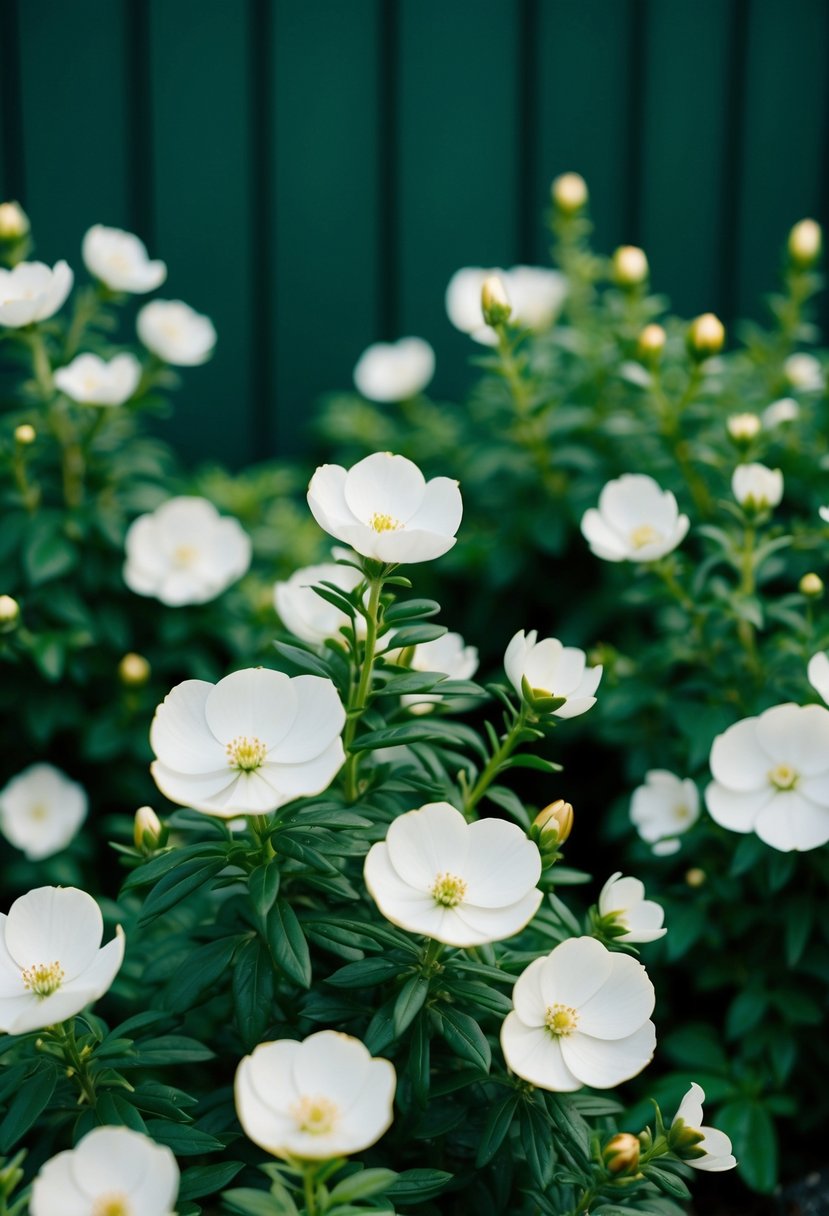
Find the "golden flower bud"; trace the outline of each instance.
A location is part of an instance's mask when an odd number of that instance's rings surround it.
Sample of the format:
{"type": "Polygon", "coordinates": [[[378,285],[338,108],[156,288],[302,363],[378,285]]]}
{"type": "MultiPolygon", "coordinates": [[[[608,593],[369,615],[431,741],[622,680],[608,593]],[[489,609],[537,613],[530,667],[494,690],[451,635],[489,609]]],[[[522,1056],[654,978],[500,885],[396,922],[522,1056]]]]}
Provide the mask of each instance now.
{"type": "Polygon", "coordinates": [[[666,332],[661,325],[653,323],[646,326],[639,335],[637,345],[637,354],[640,359],[647,362],[657,360],[662,354],[666,341],[666,332]]]}
{"type": "Polygon", "coordinates": [[[822,252],[822,230],[820,225],[812,219],[804,219],[793,225],[788,238],[788,250],[792,261],[799,269],[808,269],[818,260],[822,252]]]}
{"type": "Polygon", "coordinates": [[[721,321],[712,313],[705,313],[695,318],[690,324],[687,336],[688,350],[695,359],[704,360],[718,353],[722,350],[725,340],[725,330],[721,321]]]}
{"type": "Polygon", "coordinates": [[[33,443],[36,439],[37,433],[34,427],[29,424],[20,424],[15,428],[14,437],[17,444],[25,446],[33,443]]]}
{"type": "Polygon", "coordinates": [[[685,880],[687,885],[693,888],[700,888],[707,880],[707,876],[704,870],[698,867],[695,867],[688,870],[685,875],[685,880]]]}
{"type": "Polygon", "coordinates": [[[503,282],[498,275],[490,275],[483,282],[481,296],[481,303],[484,319],[487,325],[494,327],[504,323],[509,320],[512,310],[503,282]]]}
{"type": "Polygon", "coordinates": [[[726,424],[729,435],[738,444],[748,443],[758,435],[763,427],[759,415],[749,412],[733,415],[728,418],[726,424]]]}
{"type": "Polygon", "coordinates": [[[542,844],[554,843],[558,845],[564,844],[571,834],[574,820],[574,812],[571,804],[562,799],[558,799],[541,810],[534,819],[533,825],[542,844]]]}
{"type": "Polygon", "coordinates": [[[16,599],[6,594],[0,595],[0,628],[4,628],[8,629],[16,624],[20,615],[20,605],[16,599]]]}
{"type": "Polygon", "coordinates": [[[143,851],[152,851],[157,847],[161,839],[164,829],[155,811],[150,806],[143,806],[136,811],[134,818],[134,831],[133,835],[135,846],[143,851]]]}
{"type": "Polygon", "coordinates": [[[816,572],[808,572],[802,576],[798,585],[800,593],[810,598],[818,598],[823,594],[824,588],[824,582],[816,572]]]}
{"type": "Polygon", "coordinates": [[[127,686],[142,686],[150,679],[151,669],[149,662],[144,656],[133,652],[129,652],[123,656],[118,665],[118,675],[121,682],[127,686]]]}
{"type": "Polygon", "coordinates": [[[639,1139],[631,1133],[618,1133],[607,1142],[603,1149],[602,1154],[605,1165],[609,1172],[615,1174],[635,1173],[638,1169],[640,1156],[640,1146],[639,1139]]]}
{"type": "Polygon", "coordinates": [[[646,255],[642,249],[634,246],[620,246],[615,251],[612,258],[611,268],[614,281],[623,288],[630,288],[638,286],[645,282],[648,276],[649,268],[646,255]]]}
{"type": "Polygon", "coordinates": [[[554,204],[563,214],[572,215],[583,209],[588,200],[588,190],[585,180],[579,173],[569,172],[556,177],[551,186],[551,196],[554,204]]]}
{"type": "Polygon", "coordinates": [[[30,231],[30,222],[26,214],[17,202],[0,203],[0,241],[6,242],[19,240],[30,231]]]}

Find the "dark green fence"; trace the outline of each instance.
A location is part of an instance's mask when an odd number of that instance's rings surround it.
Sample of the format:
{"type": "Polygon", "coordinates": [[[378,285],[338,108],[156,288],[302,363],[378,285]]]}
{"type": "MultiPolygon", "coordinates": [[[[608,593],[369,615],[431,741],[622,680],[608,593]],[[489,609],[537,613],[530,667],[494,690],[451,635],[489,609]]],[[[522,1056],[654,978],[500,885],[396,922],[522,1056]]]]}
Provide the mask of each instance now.
{"type": "Polygon", "coordinates": [[[829,7],[825,0],[70,0],[0,0],[1,195],[20,199],[33,219],[41,259],[64,257],[80,270],[80,236],[93,221],[131,228],[171,267],[162,296],[183,299],[214,318],[221,337],[213,363],[189,373],[172,429],[181,448],[192,457],[216,455],[233,464],[299,449],[310,404],[321,391],[347,386],[357,354],[372,340],[414,333],[428,337],[438,353],[437,394],[458,393],[466,380],[467,341],[452,332],[443,310],[444,285],[459,265],[544,260],[546,244],[542,218],[551,176],[568,168],[582,172],[590,184],[599,243],[641,242],[649,253],[654,281],[686,315],[712,308],[727,318],[757,310],[759,294],[773,282],[783,235],[794,220],[827,214],[829,7]]]}

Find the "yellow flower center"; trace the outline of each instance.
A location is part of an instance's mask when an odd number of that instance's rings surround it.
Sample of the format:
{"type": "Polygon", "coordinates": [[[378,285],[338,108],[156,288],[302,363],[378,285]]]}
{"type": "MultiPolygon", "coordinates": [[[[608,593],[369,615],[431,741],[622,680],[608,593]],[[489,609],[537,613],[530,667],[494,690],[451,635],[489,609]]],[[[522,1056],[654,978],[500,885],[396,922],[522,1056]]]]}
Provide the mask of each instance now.
{"type": "Polygon", "coordinates": [[[185,568],[192,566],[198,558],[199,552],[196,546],[185,544],[180,544],[173,550],[173,559],[176,565],[185,568]]]}
{"type": "Polygon", "coordinates": [[[266,745],[256,737],[238,736],[226,745],[226,752],[230,766],[244,772],[255,771],[264,763],[267,751],[266,745]]]}
{"type": "Polygon", "coordinates": [[[548,1031],[555,1037],[568,1037],[578,1026],[578,1014],[574,1008],[560,1004],[554,1004],[546,1008],[545,1015],[545,1025],[548,1031]]]}
{"type": "Polygon", "coordinates": [[[338,1106],[328,1098],[319,1096],[311,1097],[304,1096],[291,1109],[291,1113],[295,1120],[300,1131],[313,1135],[324,1135],[330,1133],[334,1128],[340,1114],[338,1106]]]}
{"type": "Polygon", "coordinates": [[[643,524],[631,530],[629,537],[630,543],[634,549],[640,549],[657,541],[662,539],[662,535],[651,524],[643,524]]]}
{"type": "Polygon", "coordinates": [[[42,1000],[56,991],[62,984],[65,974],[58,961],[46,964],[38,964],[22,971],[22,975],[24,986],[42,1000]]]}
{"type": "Polygon", "coordinates": [[[771,784],[779,791],[785,791],[794,789],[798,783],[799,775],[791,766],[781,763],[768,772],[768,776],[771,784]]]}
{"type": "Polygon", "coordinates": [[[463,901],[467,888],[467,883],[460,877],[447,872],[438,874],[431,890],[433,897],[438,905],[450,908],[455,907],[463,901]]]}
{"type": "Polygon", "coordinates": [[[684,821],[690,818],[690,809],[685,803],[679,803],[674,806],[674,818],[680,821],[684,821]]]}
{"type": "Polygon", "coordinates": [[[124,1194],[120,1193],[110,1193],[100,1196],[95,1202],[92,1212],[92,1216],[132,1216],[133,1210],[124,1194]]]}
{"type": "Polygon", "coordinates": [[[374,513],[369,521],[369,525],[375,532],[380,533],[397,530],[402,527],[401,522],[390,515],[385,513],[374,513]]]}
{"type": "Polygon", "coordinates": [[[36,803],[30,806],[29,812],[30,818],[36,822],[44,822],[48,817],[49,811],[47,805],[43,803],[36,803]]]}

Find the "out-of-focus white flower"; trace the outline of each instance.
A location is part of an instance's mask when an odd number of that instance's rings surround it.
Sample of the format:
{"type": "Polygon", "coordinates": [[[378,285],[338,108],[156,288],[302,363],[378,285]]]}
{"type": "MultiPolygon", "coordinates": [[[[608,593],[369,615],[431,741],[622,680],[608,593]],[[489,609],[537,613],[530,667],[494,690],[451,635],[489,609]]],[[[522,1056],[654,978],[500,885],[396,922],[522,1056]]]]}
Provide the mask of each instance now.
{"type": "Polygon", "coordinates": [[[722,323],[714,313],[705,313],[693,319],[689,326],[687,334],[687,346],[692,356],[697,360],[705,360],[718,353],[722,350],[725,340],[725,329],[722,323]]]}
{"type": "Polygon", "coordinates": [[[504,659],[505,670],[508,678],[520,697],[524,698],[523,682],[525,678],[533,693],[540,698],[566,698],[563,704],[551,711],[558,718],[572,718],[589,710],[596,702],[595,693],[601,678],[602,665],[586,668],[586,652],[574,647],[564,647],[558,639],[550,638],[537,642],[537,631],[532,630],[526,633],[522,630],[515,634],[508,645],[504,659]]]}
{"type": "Polygon", "coordinates": [[[55,371],[54,382],[57,388],[78,403],[112,406],[121,405],[133,396],[141,377],[141,364],[132,353],[124,352],[107,361],[94,354],[88,353],[77,356],[71,363],[55,371]]]}
{"type": "Polygon", "coordinates": [[[814,219],[806,218],[795,224],[790,231],[788,239],[788,249],[791,257],[795,264],[802,268],[808,268],[816,262],[822,251],[822,228],[814,219]]]}
{"type": "Polygon", "coordinates": [[[598,907],[601,917],[612,921],[615,927],[622,928],[626,931],[614,937],[615,942],[649,942],[664,936],[667,931],[663,926],[664,911],[660,904],[646,899],[644,884],[634,877],[622,877],[621,872],[616,872],[608,879],[599,896],[598,907]]]}
{"type": "Polygon", "coordinates": [[[304,675],[293,677],[263,667],[234,672],[214,685],[203,680],[188,680],[175,687],[157,709],[150,731],[150,744],[157,758],[150,769],[158,788],[172,801],[222,818],[267,813],[298,797],[320,793],[328,786],[346,758],[340,736],[346,715],[334,684],[326,678],[304,675]]]}
{"type": "Polygon", "coordinates": [[[84,789],[57,768],[47,763],[39,763],[30,766],[11,779],[0,793],[0,832],[31,861],[47,857],[64,849],[74,837],[87,815],[88,801],[84,789]]]}
{"type": "Polygon", "coordinates": [[[10,270],[0,267],[0,326],[17,328],[49,318],[60,309],[71,289],[73,281],[73,272],[65,261],[61,260],[52,269],[42,262],[21,262],[10,270]]]}
{"type": "MultiPolygon", "coordinates": [[[[327,639],[340,637],[340,628],[351,624],[349,617],[338,608],[318,595],[312,588],[323,582],[332,583],[347,593],[353,591],[362,580],[362,575],[356,568],[331,562],[306,567],[296,571],[286,580],[277,582],[274,588],[274,601],[276,610],[286,628],[298,638],[313,645],[322,645],[327,639]]],[[[357,617],[358,634],[362,623],[364,629],[363,618],[357,617]]]]}
{"type": "Polygon", "coordinates": [[[705,1099],[704,1089],[696,1083],[692,1083],[687,1094],[683,1098],[671,1125],[668,1139],[672,1149],[691,1167],[710,1172],[721,1172],[735,1167],[737,1163],[732,1153],[732,1145],[729,1137],[717,1129],[702,1125],[703,1115],[702,1104],[705,1099]]]}
{"type": "Polygon", "coordinates": [[[788,357],[785,361],[783,367],[784,373],[790,385],[801,392],[821,392],[825,387],[825,377],[821,362],[814,355],[804,352],[799,352],[788,357]]]}
{"type": "Polygon", "coordinates": [[[443,801],[401,815],[391,823],[385,841],[375,843],[367,854],[364,870],[365,884],[385,918],[407,930],[456,947],[470,947],[509,938],[524,928],[538,910],[543,894],[535,888],[542,872],[539,850],[516,824],[492,818],[467,823],[460,811],[443,801]]]}
{"type": "Polygon", "coordinates": [[[645,362],[653,363],[660,358],[664,350],[667,339],[667,335],[662,325],[651,323],[643,328],[637,340],[637,356],[645,362]]]}
{"type": "Polygon", "coordinates": [[[385,453],[375,453],[361,460],[349,470],[337,465],[323,465],[316,470],[309,484],[308,504],[318,524],[327,532],[364,556],[388,563],[414,563],[439,558],[454,545],[462,514],[462,501],[457,481],[444,477],[436,477],[427,482],[416,464],[402,456],[385,453]]]}
{"type": "Polygon", "coordinates": [[[574,214],[583,208],[588,200],[588,188],[584,178],[576,172],[567,172],[556,177],[551,184],[551,195],[553,203],[565,214],[574,214]]]}
{"type": "Polygon", "coordinates": [[[825,702],[829,703],[829,656],[826,652],[822,651],[812,656],[808,664],[807,672],[808,680],[825,702]]]}
{"type": "Polygon", "coordinates": [[[235,518],[220,516],[213,505],[204,498],[184,496],[169,499],[153,512],[139,517],[130,525],[125,540],[126,560],[122,575],[128,587],[138,594],[153,597],[170,606],[203,603],[213,599],[248,571],[251,558],[251,540],[235,518]]]}
{"type": "Polygon", "coordinates": [[[73,1149],[59,1153],[43,1165],[33,1183],[30,1205],[31,1216],[172,1216],[180,1181],[179,1170],[171,1148],[157,1144],[144,1134],[125,1127],[98,1126],[83,1137],[73,1149]]]}
{"type": "Polygon", "coordinates": [[[303,1041],[284,1040],[262,1043],[240,1062],[235,1079],[235,1104],[240,1123],[249,1139],[272,1155],[288,1159],[321,1160],[358,1153],[376,1142],[392,1125],[396,1072],[390,1061],[372,1056],[360,1039],[328,1029],[313,1033],[303,1041]]]}
{"type": "Polygon", "coordinates": [[[16,241],[27,234],[30,230],[30,220],[18,202],[14,201],[0,203],[0,241],[16,241]]]}
{"type": "Polygon", "coordinates": [[[502,1024],[501,1045],[508,1068],[524,1079],[546,1090],[568,1092],[586,1085],[596,1088],[611,1088],[639,1073],[651,1060],[655,1045],[655,1027],[649,1019],[655,1004],[655,992],[643,966],[627,954],[609,951],[595,938],[583,937],[564,941],[547,956],[536,960],[519,976],[513,991],[514,1009],[502,1024]]]}
{"type": "Polygon", "coordinates": [[[90,273],[112,291],[142,294],[154,290],[165,281],[167,274],[166,264],[159,260],[150,260],[144,243],[135,235],[120,229],[97,224],[90,228],[83,238],[82,247],[83,260],[90,273]]]}
{"type": "Polygon", "coordinates": [[[672,492],[661,489],[654,479],[644,474],[626,474],[607,483],[600,493],[598,509],[589,508],[581,520],[581,530],[593,553],[604,560],[648,562],[657,560],[678,547],[689,529],[689,517],[679,514],[676,500],[672,492]]]}
{"type": "Polygon", "coordinates": [[[447,287],[445,301],[447,313],[452,324],[459,330],[470,335],[474,340],[487,345],[496,345],[498,338],[495,330],[484,323],[481,296],[484,282],[493,275],[505,280],[505,272],[498,268],[464,267],[454,273],[447,287]]]}
{"type": "Polygon", "coordinates": [[[650,271],[646,254],[641,248],[634,246],[620,246],[615,251],[612,258],[611,268],[614,280],[618,285],[627,288],[641,285],[647,278],[650,271]]]}
{"type": "Polygon", "coordinates": [[[650,770],[645,775],[645,783],[635,790],[631,799],[630,816],[641,838],[653,846],[652,851],[657,855],[669,855],[679,850],[680,842],[676,837],[684,833],[697,821],[700,812],[699,793],[696,784],[690,779],[682,779],[665,770],[650,770]]]}
{"type": "Polygon", "coordinates": [[[551,326],[559,314],[566,298],[568,287],[566,277],[558,271],[528,266],[517,266],[507,271],[497,268],[468,267],[457,270],[450,280],[446,294],[446,308],[450,320],[455,327],[482,344],[495,345],[498,341],[496,331],[485,323],[481,300],[484,283],[494,276],[501,281],[511,308],[510,323],[535,331],[543,331],[551,326]]]}
{"type": "Polygon", "coordinates": [[[78,889],[47,886],[35,889],[14,901],[7,915],[0,915],[0,1030],[16,1035],[59,1023],[73,1016],[108,990],[123,961],[124,937],[121,927],[117,926],[115,938],[102,948],[103,918],[93,897],[78,889]]]}
{"type": "Polygon", "coordinates": [[[144,346],[164,362],[174,365],[193,366],[204,363],[211,357],[217,338],[215,327],[207,316],[199,314],[182,301],[153,300],[142,308],[138,314],[136,323],[138,335],[144,346]]]}
{"type": "Polygon", "coordinates": [[[37,440],[37,433],[34,427],[30,424],[23,423],[15,427],[14,434],[14,438],[16,443],[22,446],[28,446],[37,440]]]}
{"type": "Polygon", "coordinates": [[[759,463],[737,465],[734,471],[731,484],[732,491],[738,503],[749,510],[757,511],[771,509],[780,503],[783,493],[783,476],[779,469],[771,469],[759,463]]]}
{"type": "Polygon", "coordinates": [[[796,400],[790,397],[786,397],[771,403],[763,412],[761,416],[762,424],[767,428],[771,429],[785,423],[797,420],[800,413],[800,408],[796,400]]]}
{"type": "Polygon", "coordinates": [[[354,381],[358,391],[367,399],[378,402],[397,402],[407,400],[421,393],[433,378],[435,367],[435,357],[433,349],[427,341],[417,337],[409,337],[390,343],[377,343],[368,347],[361,356],[354,369],[354,381]]]}
{"type": "Polygon", "coordinates": [[[704,793],[711,818],[727,829],[742,833],[754,831],[766,844],[781,851],[807,851],[829,842],[829,709],[816,705],[799,706],[789,703],[772,707],[756,717],[746,718],[734,724],[715,739],[709,760],[713,779],[704,793]]]}
{"type": "Polygon", "coordinates": [[[20,617],[20,603],[13,597],[5,594],[0,596],[0,628],[8,628],[16,625],[20,617]]]}
{"type": "Polygon", "coordinates": [[[737,443],[746,443],[755,438],[762,429],[762,423],[760,418],[756,413],[747,412],[729,416],[726,423],[729,436],[737,443]]]}
{"type": "MultiPolygon", "coordinates": [[[[414,649],[410,662],[411,670],[422,672],[439,672],[454,680],[469,680],[478,669],[479,659],[477,648],[466,645],[461,635],[454,632],[449,632],[432,641],[418,644],[414,649]]],[[[409,706],[415,714],[427,712],[432,704],[442,701],[441,693],[406,694],[401,697],[402,704],[409,706]]]]}

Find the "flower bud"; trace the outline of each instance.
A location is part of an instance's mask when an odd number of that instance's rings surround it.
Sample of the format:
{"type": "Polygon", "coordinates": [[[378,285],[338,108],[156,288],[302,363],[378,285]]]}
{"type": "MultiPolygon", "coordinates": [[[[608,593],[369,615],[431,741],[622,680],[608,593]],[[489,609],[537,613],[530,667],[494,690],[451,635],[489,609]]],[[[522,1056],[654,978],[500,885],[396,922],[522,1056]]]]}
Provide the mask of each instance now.
{"type": "Polygon", "coordinates": [[[653,363],[661,357],[666,343],[666,332],[661,325],[653,323],[646,326],[640,333],[637,344],[637,355],[641,361],[653,363]]]}
{"type": "Polygon", "coordinates": [[[129,652],[123,656],[118,665],[118,677],[124,685],[137,687],[146,684],[150,677],[151,669],[149,662],[144,656],[133,652],[129,652]]]}
{"type": "Polygon", "coordinates": [[[26,214],[17,202],[6,202],[0,204],[0,241],[7,242],[16,241],[27,235],[30,230],[30,222],[26,214]]]}
{"type": "Polygon", "coordinates": [[[25,446],[32,444],[36,439],[37,433],[34,427],[29,424],[20,424],[15,429],[14,434],[15,442],[20,445],[25,446]]]}
{"type": "Polygon", "coordinates": [[[749,412],[729,416],[726,424],[729,435],[737,444],[742,445],[750,443],[760,432],[762,428],[762,423],[759,415],[749,412]]]}
{"type": "Polygon", "coordinates": [[[556,177],[551,186],[551,194],[552,200],[557,209],[567,215],[574,215],[584,208],[588,200],[588,189],[584,179],[579,173],[569,172],[556,177]]]}
{"type": "Polygon", "coordinates": [[[698,867],[688,869],[685,875],[685,880],[687,885],[692,888],[700,888],[707,880],[707,876],[704,870],[698,867]]]}
{"type": "Polygon", "coordinates": [[[483,282],[481,296],[481,305],[484,318],[487,325],[495,327],[508,321],[512,312],[512,308],[502,281],[498,275],[490,275],[483,282]]]}
{"type": "Polygon", "coordinates": [[[634,246],[619,246],[613,254],[611,266],[614,281],[622,288],[632,288],[640,285],[646,281],[649,271],[647,257],[642,249],[634,246]]]}
{"type": "Polygon", "coordinates": [[[721,321],[712,313],[705,313],[694,319],[689,326],[687,337],[687,343],[689,351],[693,358],[700,361],[708,358],[722,351],[725,339],[725,330],[721,321]]]}
{"type": "Polygon", "coordinates": [[[788,238],[788,251],[794,265],[800,269],[809,269],[819,258],[822,252],[822,230],[820,225],[812,219],[804,219],[793,225],[788,238]]]}
{"type": "Polygon", "coordinates": [[[538,813],[533,822],[534,835],[542,847],[547,848],[564,844],[571,834],[574,818],[573,806],[561,798],[544,808],[538,813]]]}
{"type": "Polygon", "coordinates": [[[823,595],[824,585],[823,581],[817,573],[813,572],[808,572],[801,577],[798,586],[800,593],[809,598],[817,598],[823,595]]]}
{"type": "Polygon", "coordinates": [[[630,1133],[618,1133],[607,1142],[602,1151],[602,1156],[606,1167],[610,1173],[617,1174],[635,1173],[638,1169],[640,1156],[640,1143],[638,1137],[630,1133]]]}
{"type": "Polygon", "coordinates": [[[668,1132],[667,1137],[669,1148],[682,1160],[692,1160],[700,1158],[706,1154],[699,1147],[704,1138],[704,1132],[687,1125],[682,1118],[674,1120],[668,1132]]]}
{"type": "Polygon", "coordinates": [[[157,848],[164,834],[164,828],[154,810],[148,806],[143,806],[136,811],[134,818],[134,830],[133,837],[136,848],[146,852],[150,852],[157,848]]]}
{"type": "Polygon", "coordinates": [[[20,614],[20,606],[17,600],[9,595],[4,594],[0,596],[0,631],[7,631],[13,628],[17,624],[20,614]]]}
{"type": "Polygon", "coordinates": [[[778,506],[782,498],[784,486],[782,472],[778,469],[772,470],[759,463],[739,464],[733,474],[731,486],[735,499],[747,512],[762,512],[778,506]]]}

